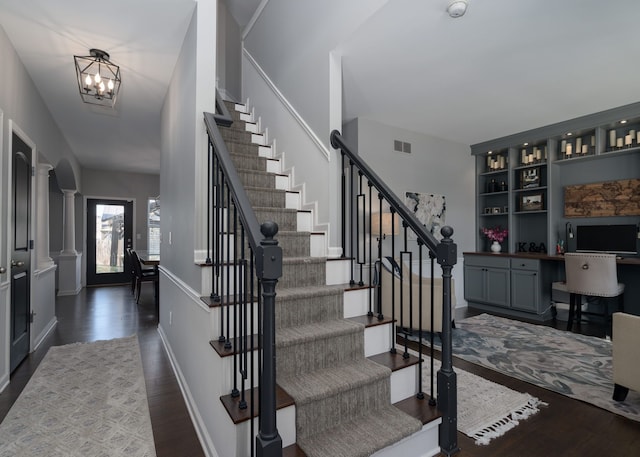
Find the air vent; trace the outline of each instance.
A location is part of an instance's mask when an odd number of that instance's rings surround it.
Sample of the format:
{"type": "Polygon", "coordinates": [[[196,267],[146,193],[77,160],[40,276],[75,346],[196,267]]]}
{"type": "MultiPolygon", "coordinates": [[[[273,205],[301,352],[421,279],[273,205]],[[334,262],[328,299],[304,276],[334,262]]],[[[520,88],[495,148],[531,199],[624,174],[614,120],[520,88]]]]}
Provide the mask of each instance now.
{"type": "Polygon", "coordinates": [[[410,154],[411,152],[411,143],[405,142],[403,142],[399,140],[394,140],[394,151],[398,152],[402,152],[410,154]]]}

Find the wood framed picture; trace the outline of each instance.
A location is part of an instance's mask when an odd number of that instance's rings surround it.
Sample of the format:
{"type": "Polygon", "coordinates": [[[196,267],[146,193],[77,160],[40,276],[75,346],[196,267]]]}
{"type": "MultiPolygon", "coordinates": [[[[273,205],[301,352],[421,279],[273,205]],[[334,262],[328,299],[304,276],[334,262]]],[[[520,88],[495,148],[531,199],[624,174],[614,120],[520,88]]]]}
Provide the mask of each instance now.
{"type": "Polygon", "coordinates": [[[544,193],[533,194],[523,195],[521,198],[520,211],[538,211],[544,209],[544,193]]]}
{"type": "Polygon", "coordinates": [[[539,187],[540,185],[540,176],[539,167],[534,167],[532,168],[528,168],[521,171],[520,181],[521,183],[521,188],[523,189],[539,187]]]}

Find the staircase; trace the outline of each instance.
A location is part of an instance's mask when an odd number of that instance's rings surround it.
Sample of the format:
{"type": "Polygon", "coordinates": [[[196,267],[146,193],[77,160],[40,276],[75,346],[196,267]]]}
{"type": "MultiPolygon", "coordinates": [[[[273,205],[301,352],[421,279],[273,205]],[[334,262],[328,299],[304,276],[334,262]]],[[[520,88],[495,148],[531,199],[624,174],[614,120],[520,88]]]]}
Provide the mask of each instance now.
{"type": "MultiPolygon", "coordinates": [[[[292,184],[244,105],[225,102],[235,122],[229,127],[219,127],[222,136],[259,221],[273,220],[280,227],[276,238],[283,251],[282,276],[277,284],[275,313],[278,428],[284,447],[284,456],[348,456],[434,455],[438,453],[438,426],[441,420],[435,406],[430,406],[428,397],[418,398],[418,358],[389,351],[394,347],[392,321],[367,315],[373,293],[368,286],[354,287],[348,284],[349,259],[327,259],[325,234],[314,232],[309,211],[300,211],[302,196],[289,190],[292,184]]],[[[237,429],[236,440],[248,438],[249,444],[237,447],[236,456],[253,455],[250,444],[255,433],[246,429],[256,427],[257,401],[250,396],[258,382],[257,377],[247,378],[248,385],[239,390],[236,383],[221,400],[237,429]]],[[[234,358],[239,350],[233,324],[227,324],[227,337],[211,341],[212,346],[220,357],[234,358]]],[[[238,311],[206,297],[205,301],[213,308],[219,307],[221,315],[213,327],[224,329],[224,318],[236,320],[238,311]]],[[[211,274],[211,265],[203,268],[203,289],[207,290],[216,280],[211,274]]],[[[244,373],[259,362],[256,357],[244,365],[244,373]]],[[[229,242],[233,250],[243,249],[238,239],[229,242]]],[[[255,317],[257,310],[244,313],[255,317]]]]}

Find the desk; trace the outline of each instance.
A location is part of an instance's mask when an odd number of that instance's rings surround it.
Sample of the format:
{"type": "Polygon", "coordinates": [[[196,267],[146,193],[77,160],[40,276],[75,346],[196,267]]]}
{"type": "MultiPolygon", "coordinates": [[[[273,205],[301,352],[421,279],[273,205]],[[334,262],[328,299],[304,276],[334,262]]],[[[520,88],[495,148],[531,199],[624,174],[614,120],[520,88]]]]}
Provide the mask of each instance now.
{"type": "MultiPolygon", "coordinates": [[[[465,297],[470,307],[491,311],[495,311],[538,320],[546,320],[551,317],[548,311],[551,301],[551,282],[564,280],[564,257],[560,255],[549,255],[541,253],[512,253],[464,252],[465,262],[465,297]],[[485,294],[478,293],[483,286],[486,290],[485,294]],[[529,302],[521,301],[526,297],[531,297],[529,302]]],[[[617,258],[618,272],[618,281],[625,284],[624,304],[625,311],[631,314],[640,315],[640,257],[617,258]]]]}
{"type": "MultiPolygon", "coordinates": [[[[158,267],[160,263],[160,255],[158,254],[149,253],[149,251],[136,251],[140,261],[144,265],[153,266],[155,274],[158,274],[158,267]]],[[[154,295],[156,306],[156,308],[159,312],[159,274],[158,276],[158,280],[154,282],[154,295]]]]}

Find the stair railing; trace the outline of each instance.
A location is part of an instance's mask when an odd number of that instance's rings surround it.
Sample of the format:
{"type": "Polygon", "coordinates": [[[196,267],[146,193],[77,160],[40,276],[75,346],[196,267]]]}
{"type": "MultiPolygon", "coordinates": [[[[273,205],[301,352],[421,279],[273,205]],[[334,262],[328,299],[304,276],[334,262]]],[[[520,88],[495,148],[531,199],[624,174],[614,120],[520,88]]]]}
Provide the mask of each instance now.
{"type": "Polygon", "coordinates": [[[211,276],[212,288],[210,301],[220,307],[220,325],[218,341],[223,344],[225,349],[233,353],[233,380],[232,397],[238,398],[237,406],[241,409],[249,409],[250,427],[250,436],[255,438],[255,446],[250,443],[251,456],[268,457],[282,457],[282,442],[276,423],[275,317],[275,290],[277,281],[282,275],[282,249],[274,238],[278,231],[277,223],[268,221],[260,224],[241,182],[221,134],[218,125],[231,126],[232,120],[219,96],[216,103],[219,114],[203,113],[208,136],[208,177],[209,189],[207,195],[207,264],[211,265],[211,276]],[[256,357],[259,368],[257,375],[259,394],[254,388],[256,357]],[[258,433],[255,432],[253,418],[258,415],[258,433]],[[257,317],[254,305],[257,300],[257,317]],[[256,321],[258,329],[253,328],[256,321]]]}
{"type": "Polygon", "coordinates": [[[454,229],[445,225],[441,230],[442,240],[438,241],[360,156],[349,148],[338,130],[334,130],[330,137],[332,147],[341,151],[341,178],[342,196],[341,200],[342,228],[342,255],[351,259],[351,284],[364,285],[367,267],[369,286],[375,286],[375,299],[370,296],[368,314],[381,320],[385,317],[382,312],[382,302],[381,269],[387,243],[382,243],[386,236],[390,236],[390,251],[387,255],[395,259],[399,256],[399,283],[406,279],[411,285],[411,277],[405,279],[404,274],[413,275],[415,250],[410,249],[408,241],[409,237],[416,239],[419,277],[423,277],[423,248],[427,249],[431,264],[430,308],[423,307],[423,299],[427,296],[421,281],[415,298],[413,285],[406,293],[402,286],[397,294],[395,290],[396,279],[391,280],[391,319],[401,325],[393,325],[391,352],[396,353],[396,335],[401,335],[404,340],[404,357],[409,358],[408,346],[411,337],[418,342],[419,374],[418,399],[424,399],[425,395],[422,389],[422,336],[427,334],[423,331],[423,312],[430,312],[432,328],[434,320],[434,263],[436,259],[442,270],[442,299],[441,366],[437,374],[437,401],[433,390],[434,332],[430,330],[431,355],[430,404],[437,406],[442,415],[439,436],[440,447],[444,454],[450,455],[458,451],[457,438],[457,382],[452,363],[452,340],[451,287],[452,269],[457,259],[457,247],[451,238],[454,229]],[[396,250],[396,235],[401,238],[400,246],[396,250]],[[409,302],[408,311],[409,316],[405,316],[405,301],[409,302]],[[419,304],[416,317],[413,304],[416,300],[419,304]],[[409,265],[408,274],[403,267],[403,263],[409,265]],[[402,227],[396,230],[396,222],[401,222],[402,227]],[[377,257],[372,255],[376,244],[377,257]],[[383,212],[387,213],[387,220],[383,220],[383,212]]]}

